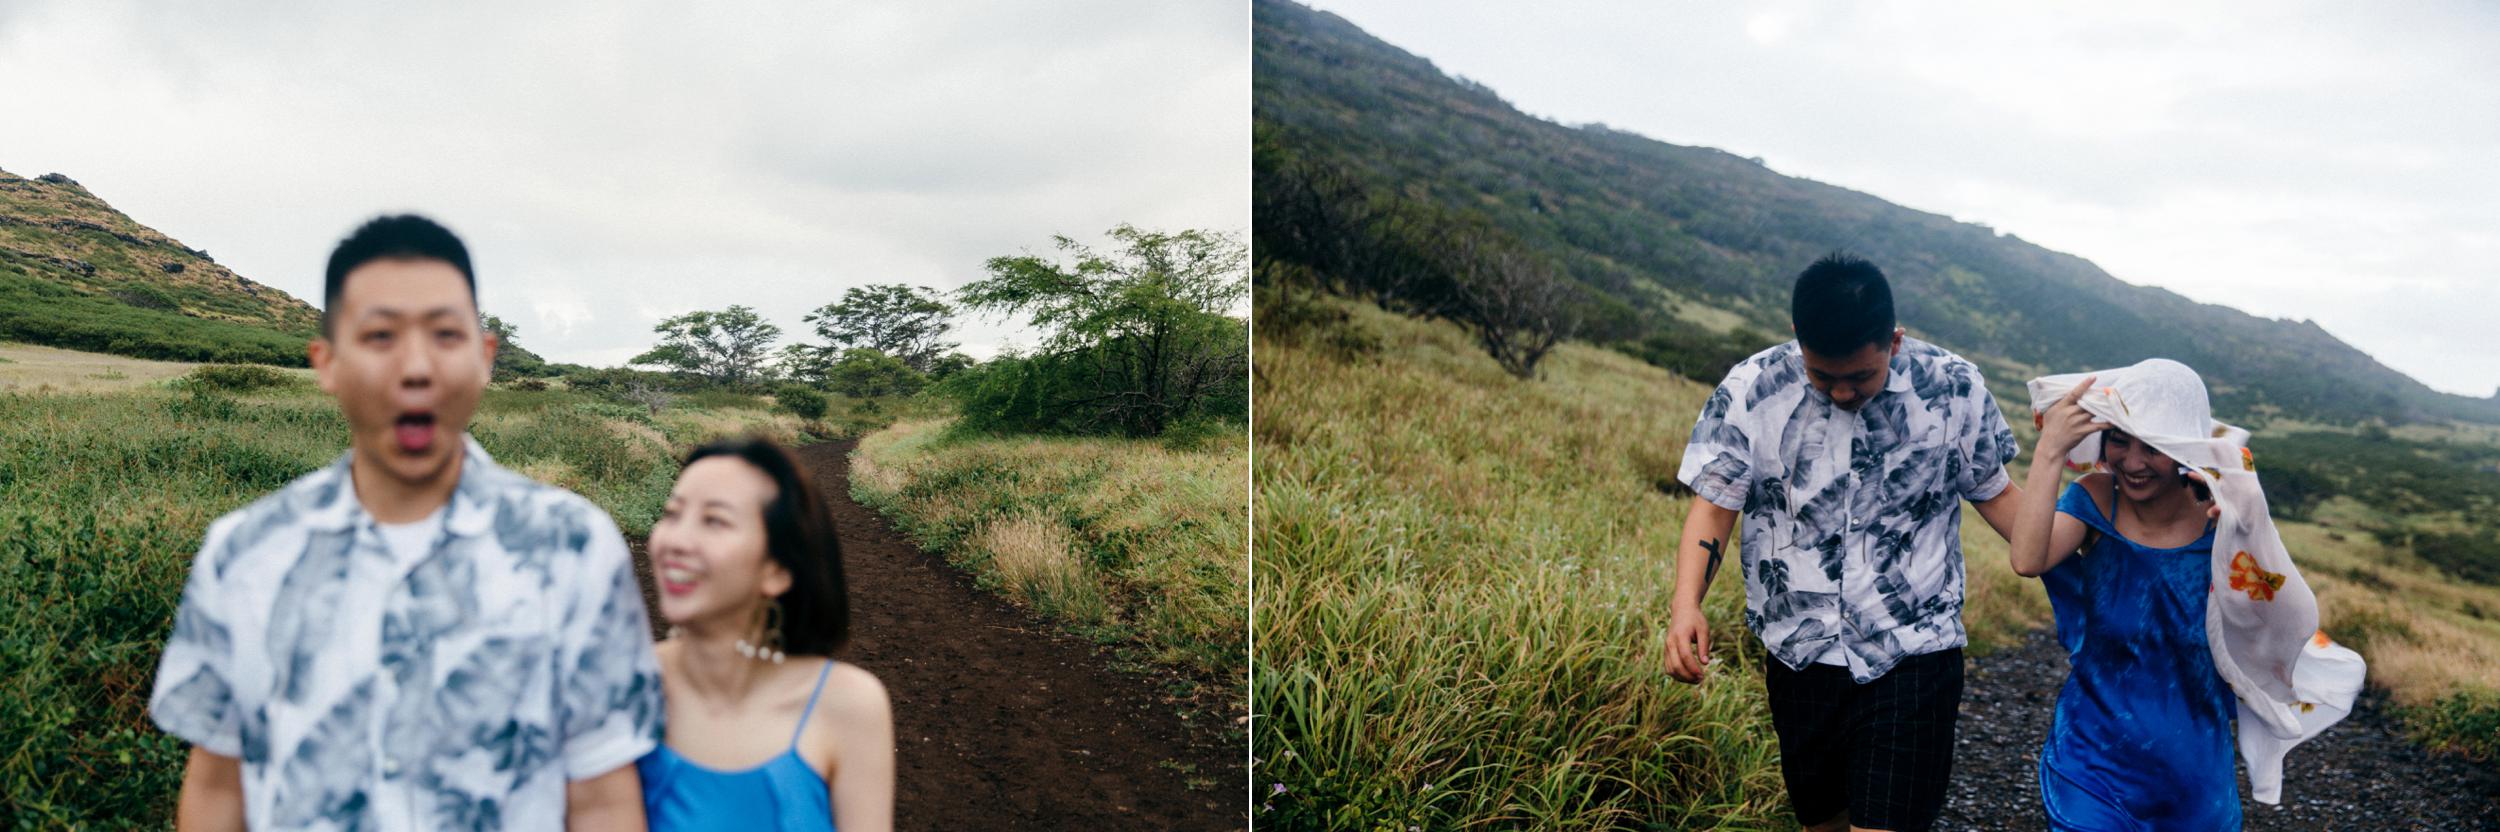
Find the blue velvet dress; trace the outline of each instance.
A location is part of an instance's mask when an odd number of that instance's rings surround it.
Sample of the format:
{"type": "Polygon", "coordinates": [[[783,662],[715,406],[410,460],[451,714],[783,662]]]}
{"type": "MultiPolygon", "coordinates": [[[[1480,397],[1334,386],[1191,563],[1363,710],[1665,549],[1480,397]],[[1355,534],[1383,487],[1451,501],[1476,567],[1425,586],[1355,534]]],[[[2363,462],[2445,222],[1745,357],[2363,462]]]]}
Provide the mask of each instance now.
{"type": "Polygon", "coordinates": [[[2214,668],[2205,629],[2206,598],[2211,572],[2212,530],[2183,548],[2146,548],[2121,536],[2079,482],[2064,491],[2057,508],[2100,532],[2094,547],[2042,575],[2055,614],[2058,638],[2069,654],[2071,671],[2057,701],[2053,726],[2039,760],[2039,788],[2052,829],[2071,830],[2238,830],[2242,822],[2233,757],[2233,696],[2214,668]]]}

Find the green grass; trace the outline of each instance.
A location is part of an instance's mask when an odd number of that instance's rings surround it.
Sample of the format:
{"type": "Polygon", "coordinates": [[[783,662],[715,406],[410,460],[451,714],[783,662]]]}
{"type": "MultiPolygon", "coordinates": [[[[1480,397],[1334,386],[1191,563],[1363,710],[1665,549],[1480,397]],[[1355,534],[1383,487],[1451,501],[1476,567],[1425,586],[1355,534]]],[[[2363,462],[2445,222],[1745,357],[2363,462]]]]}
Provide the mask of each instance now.
{"type": "Polygon", "coordinates": [[[1152,440],[956,435],[945,418],[903,421],[864,438],[853,458],[853,495],[895,521],[903,531],[1041,617],[1214,685],[1210,693],[1227,711],[1238,707],[1244,672],[1247,448],[1241,429],[1200,438],[1187,449],[1152,440]]]}
{"type": "MultiPolygon", "coordinates": [[[[1710,388],[1616,353],[1568,343],[1555,351],[1540,382],[1506,376],[1458,329],[1324,296],[1297,310],[1262,305],[1256,389],[1253,738],[1260,828],[1791,828],[1761,687],[1761,648],[1740,622],[1742,583],[1723,579],[1704,600],[1721,664],[1699,688],[1670,682],[1662,669],[1674,547],[1689,500],[1672,486],[1688,431],[1710,388]]],[[[2370,684],[2388,691],[2411,734],[2428,745],[2500,760],[2500,589],[2447,576],[2426,554],[2368,532],[2395,519],[2350,496],[2323,500],[2310,520],[2277,521],[2320,600],[2322,626],[2371,660],[2370,684]]],[[[2041,584],[2011,573],[2004,543],[1966,506],[1962,525],[1967,588],[1963,617],[1974,655],[2002,648],[2050,620],[2041,584]]],[[[2311,465],[2312,442],[2259,439],[2260,469],[2311,465]]],[[[2386,469],[2421,482],[2453,470],[2407,460],[2386,469]]],[[[2337,468],[2357,486],[2383,482],[2359,464],[2337,468]]]]}
{"type": "Polygon", "coordinates": [[[175,312],[130,306],[106,296],[82,293],[64,284],[33,277],[0,258],[0,339],[150,359],[305,366],[307,333],[289,333],[241,323],[191,317],[175,312]]]}
{"type": "MultiPolygon", "coordinates": [[[[335,458],[345,447],[346,427],[333,402],[299,382],[239,395],[165,384],[122,392],[57,395],[0,394],[0,678],[9,679],[9,695],[0,698],[0,790],[16,827],[161,828],[169,824],[185,748],[153,728],[144,712],[154,670],[193,553],[211,520],[335,458]]],[[[503,465],[578,490],[610,512],[628,533],[645,534],[674,477],[676,454],[716,434],[758,431],[790,442],[802,439],[789,416],[754,410],[681,410],[641,423],[618,419],[581,394],[490,392],[471,432],[503,465]]]]}
{"type": "Polygon", "coordinates": [[[1658,488],[1673,476],[1689,420],[1709,391],[1621,355],[1565,345],[1547,359],[1545,381],[1518,382],[1482,356],[1455,327],[1405,320],[1356,304],[1344,326],[1362,334],[1300,341],[1260,337],[1256,417],[1254,761],[1260,825],[1281,828],[1665,828],[1774,826],[1781,813],[1776,756],[1755,674],[1760,657],[1739,625],[1739,589],[1724,585],[1706,599],[1723,662],[1699,688],[1668,682],[1662,664],[1672,553],[1686,504],[1658,488]],[[1366,344],[1357,356],[1316,344],[1366,344]]]}

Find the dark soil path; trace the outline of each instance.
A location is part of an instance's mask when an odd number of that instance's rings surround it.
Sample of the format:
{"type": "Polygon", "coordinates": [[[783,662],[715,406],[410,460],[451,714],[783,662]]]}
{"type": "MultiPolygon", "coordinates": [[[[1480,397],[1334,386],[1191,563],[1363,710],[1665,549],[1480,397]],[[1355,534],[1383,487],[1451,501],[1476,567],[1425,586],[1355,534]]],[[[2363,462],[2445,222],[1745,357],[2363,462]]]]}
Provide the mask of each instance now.
{"type": "MultiPolygon", "coordinates": [[[[2245,829],[2255,832],[2277,830],[2500,830],[2500,770],[2451,755],[2435,755],[2407,741],[2385,708],[2383,694],[2368,692],[2354,713],[2319,737],[2294,749],[2287,761],[2282,803],[2271,807],[2249,801],[2244,764],[2239,771],[2245,829]]],[[[1968,660],[1950,799],[1939,830],[2045,830],[2036,777],[2037,756],[2050,727],[2057,695],[2067,676],[2068,660],[2050,634],[2039,630],[2015,647],[1968,660]]]]}
{"type": "MultiPolygon", "coordinates": [[[[897,830],[1227,830],[1246,826],[1241,751],[1185,726],[1150,681],[1112,668],[1108,652],[1086,641],[1057,633],[974,586],[968,576],[896,533],[879,514],[849,498],[848,459],[854,441],[844,440],[800,448],[797,454],[830,504],[842,545],[853,610],[853,642],[842,657],[878,675],[892,697],[897,741],[897,830]]],[[[655,598],[640,540],[634,545],[647,599],[655,598]]]]}

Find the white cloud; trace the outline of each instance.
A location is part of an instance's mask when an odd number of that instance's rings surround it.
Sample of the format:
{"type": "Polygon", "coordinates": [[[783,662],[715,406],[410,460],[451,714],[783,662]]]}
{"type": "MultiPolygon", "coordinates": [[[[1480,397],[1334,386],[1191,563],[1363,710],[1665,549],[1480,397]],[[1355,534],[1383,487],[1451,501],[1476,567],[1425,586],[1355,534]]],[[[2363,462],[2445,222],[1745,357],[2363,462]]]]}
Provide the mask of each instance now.
{"type": "MultiPolygon", "coordinates": [[[[25,176],[65,172],[139,221],[213,254],[238,272],[319,304],[321,265],[331,244],[361,220],[386,211],[426,211],[461,233],[476,255],[483,306],[521,326],[520,342],[552,360],[610,365],[647,347],[660,311],[751,305],[796,337],[804,314],[857,284],[899,282],[949,289],[980,277],[983,259],[1046,246],[1053,233],[1092,238],[1114,225],[1247,229],[1248,23],[1237,1],[1105,0],[1063,3],[742,4],[737,12],[662,2],[372,4],[291,2],[220,8],[63,1],[9,3],[0,36],[0,167],[25,176]]],[[[1023,327],[964,317],[966,343],[1030,343],[1023,327]]]]}

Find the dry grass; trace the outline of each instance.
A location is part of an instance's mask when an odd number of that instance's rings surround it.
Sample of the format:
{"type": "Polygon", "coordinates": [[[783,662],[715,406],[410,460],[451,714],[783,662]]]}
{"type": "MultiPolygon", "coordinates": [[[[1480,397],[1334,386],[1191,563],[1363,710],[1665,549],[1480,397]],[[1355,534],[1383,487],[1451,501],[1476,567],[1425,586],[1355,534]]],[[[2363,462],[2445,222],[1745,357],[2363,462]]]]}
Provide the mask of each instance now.
{"type": "Polygon", "coordinates": [[[1107,642],[1131,646],[1158,663],[1186,668],[1238,690],[1245,669],[1247,444],[1243,438],[1217,441],[1198,451],[1177,451],[1151,441],[1102,438],[950,436],[950,420],[905,420],[864,437],[852,458],[853,494],[895,520],[899,528],[1039,614],[1107,642]]]}
{"type": "MultiPolygon", "coordinates": [[[[16,392],[33,394],[106,392],[146,387],[184,375],[201,364],[190,362],[158,361],[0,341],[0,392],[16,392]]],[[[279,368],[283,372],[311,381],[311,370],[279,368]]]]}
{"type": "Polygon", "coordinates": [[[1674,549],[1688,497],[1667,493],[1693,416],[1710,390],[1614,353],[1567,344],[1548,357],[1543,381],[1522,382],[1505,375],[1454,327],[1399,318],[1362,304],[1345,306],[1377,353],[1354,356],[1264,337],[1257,343],[1254,622],[1256,790],[1264,798],[1258,821],[1281,828],[1681,828],[1777,826],[1785,812],[1758,674],[1760,652],[1740,625],[1741,585],[1725,580],[1706,599],[1723,662],[1703,686],[1669,682],[1661,664],[1674,549]]]}
{"type": "Polygon", "coordinates": [[[1072,532],[1063,524],[1028,513],[993,520],[981,526],[966,543],[986,556],[1010,597],[1031,608],[1052,609],[1072,623],[1088,626],[1101,624],[1110,612],[1101,587],[1080,564],[1072,532]]]}

